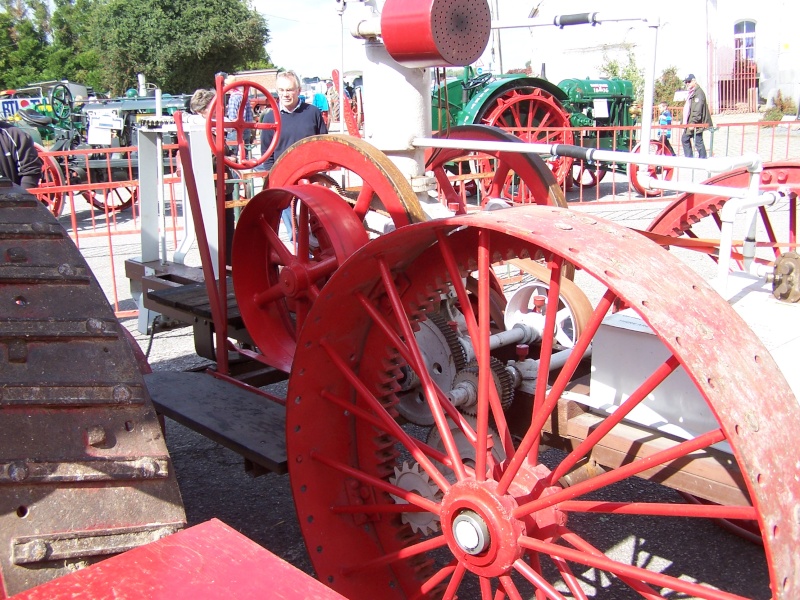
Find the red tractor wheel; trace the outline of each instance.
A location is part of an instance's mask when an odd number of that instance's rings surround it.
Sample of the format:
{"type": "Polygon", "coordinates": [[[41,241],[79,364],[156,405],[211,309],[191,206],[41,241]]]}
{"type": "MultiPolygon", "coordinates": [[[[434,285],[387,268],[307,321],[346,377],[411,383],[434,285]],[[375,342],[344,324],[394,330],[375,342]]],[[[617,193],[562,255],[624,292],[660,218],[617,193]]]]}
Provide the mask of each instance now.
{"type": "Polygon", "coordinates": [[[45,154],[45,149],[38,144],[34,144],[42,160],[42,174],[37,195],[42,202],[47,206],[49,210],[54,216],[58,217],[61,213],[63,209],[64,197],[64,192],[42,192],[43,189],[64,186],[64,179],[63,172],[58,163],[53,157],[45,154]]]}
{"type": "MultiPolygon", "coordinates": [[[[389,218],[395,227],[427,220],[416,196],[408,181],[387,156],[365,141],[341,134],[329,134],[305,138],[292,145],[275,163],[269,174],[268,186],[280,188],[310,179],[319,174],[343,175],[345,179],[343,185],[339,187],[340,195],[349,202],[359,220],[366,221],[369,228],[369,213],[379,213],[389,218]]],[[[375,231],[378,235],[384,231],[375,231]]]]}
{"type": "MultiPolygon", "coordinates": [[[[569,115],[557,98],[544,89],[533,87],[509,89],[497,97],[492,99],[482,108],[475,122],[498,127],[513,134],[526,142],[548,144],[573,144],[573,138],[569,115]]],[[[547,157],[547,163],[554,175],[559,186],[563,186],[572,167],[573,159],[565,157],[547,157]]]]}
{"type": "Polygon", "coordinates": [[[134,184],[127,186],[114,187],[109,189],[85,190],[78,194],[96,209],[102,211],[106,211],[109,213],[120,212],[129,208],[138,200],[138,186],[134,184]]]}
{"type": "MultiPolygon", "coordinates": [[[[684,543],[672,544],[664,561],[669,570],[651,564],[652,554],[708,520],[721,517],[757,520],[765,536],[765,553],[759,556],[775,599],[796,598],[800,587],[796,558],[800,529],[794,527],[800,482],[792,472],[800,457],[794,433],[800,429],[800,407],[772,358],[741,318],[704,282],[656,244],[617,224],[552,207],[529,206],[459,216],[401,228],[364,246],[335,273],[312,308],[300,337],[287,395],[287,450],[290,479],[302,532],[318,577],[347,598],[563,597],[586,598],[580,574],[594,569],[593,583],[610,574],[619,596],[654,597],[676,593],[702,598],[740,598],[746,583],[733,575],[758,563],[749,555],[744,564],[728,565],[731,555],[717,562],[718,546],[699,556],[684,543]],[[602,296],[567,360],[550,372],[556,355],[555,310],[531,349],[539,376],[525,388],[509,374],[521,332],[497,332],[489,294],[496,266],[516,256],[544,257],[549,269],[549,301],[557,302],[562,265],[573,262],[599,286],[602,296]],[[658,358],[620,394],[629,398],[614,412],[591,409],[574,401],[581,388],[567,388],[588,369],[581,357],[590,345],[624,372],[634,366],[619,359],[620,344],[602,345],[600,324],[619,298],[649,327],[658,358]],[[707,410],[709,426],[687,435],[673,435],[621,422],[628,410],[660,391],[667,377],[682,367],[698,403],[707,410]],[[449,321],[454,354],[466,348],[475,358],[445,387],[415,333],[437,314],[449,321]],[[436,436],[396,420],[397,394],[416,384],[435,422],[436,436]],[[607,556],[603,532],[625,530],[648,547],[607,556]],[[636,478],[650,478],[682,490],[697,485],[720,506],[680,504],[674,491],[636,478]],[[474,428],[454,407],[473,400],[474,428]],[[477,299],[471,299],[463,281],[466,273],[478,279],[477,299]],[[538,452],[543,444],[563,447],[564,453],[538,452]],[[701,463],[715,468],[693,482],[701,463]],[[746,506],[743,493],[752,495],[754,506],[746,506]],[[474,449],[462,456],[465,439],[474,449]],[[746,382],[729,374],[749,373],[746,382]],[[514,402],[506,409],[510,387],[514,402]],[[731,451],[717,450],[726,441],[731,451]]],[[[753,595],[769,595],[765,586],[753,595]]]]}
{"type": "Polygon", "coordinates": [[[309,310],[329,276],[354,252],[369,240],[360,221],[338,195],[321,185],[305,185],[292,187],[267,189],[255,196],[247,205],[240,216],[233,244],[233,282],[239,309],[248,331],[269,364],[286,372],[290,371],[298,333],[302,328],[309,310]],[[282,210],[290,207],[296,215],[295,241],[287,244],[278,236],[282,210]]]}
{"type": "MultiPolygon", "coordinates": [[[[647,197],[659,196],[663,194],[663,190],[655,190],[645,189],[643,185],[639,182],[637,165],[630,164],[627,171],[630,183],[635,190],[641,195],[647,197]]],[[[644,168],[650,177],[665,181],[671,180],[674,173],[674,168],[657,166],[650,165],[644,168]]],[[[658,156],[674,156],[674,154],[663,142],[652,140],[650,142],[650,154],[658,156]]],[[[632,150],[633,153],[641,153],[641,143],[635,146],[632,150]]]]}
{"type": "MultiPolygon", "coordinates": [[[[516,204],[533,203],[566,206],[566,199],[547,164],[537,156],[513,152],[491,151],[472,152],[459,149],[429,149],[426,153],[426,170],[433,173],[448,205],[458,206],[457,214],[466,214],[466,202],[449,178],[446,168],[454,162],[471,165],[469,169],[477,171],[482,191],[481,205],[492,199],[503,199],[516,204]],[[492,174],[487,178],[481,177],[481,173],[492,174]]],[[[512,142],[520,142],[519,138],[496,128],[478,125],[454,127],[435,136],[447,139],[512,142]]]]}
{"type": "Polygon", "coordinates": [[[601,182],[607,173],[607,169],[599,165],[592,167],[587,167],[583,161],[573,163],[572,171],[572,175],[574,183],[583,188],[589,188],[594,187],[601,182]]]}

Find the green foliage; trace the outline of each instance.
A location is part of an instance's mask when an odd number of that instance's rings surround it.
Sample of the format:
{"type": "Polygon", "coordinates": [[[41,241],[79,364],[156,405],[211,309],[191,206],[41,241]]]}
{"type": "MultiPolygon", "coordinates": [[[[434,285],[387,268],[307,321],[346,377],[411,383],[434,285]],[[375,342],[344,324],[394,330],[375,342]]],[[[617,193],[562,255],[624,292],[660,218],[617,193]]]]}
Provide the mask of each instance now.
{"type": "Polygon", "coordinates": [[[764,114],[761,121],[780,121],[784,115],[797,115],[797,107],[792,98],[785,98],[779,90],[773,100],[773,106],[768,109],[764,114]]]}
{"type": "Polygon", "coordinates": [[[4,12],[0,13],[0,24],[2,28],[0,35],[0,89],[24,87],[29,83],[37,80],[45,70],[48,45],[46,31],[49,26],[49,16],[46,5],[34,4],[33,11],[25,2],[11,2],[11,0],[3,0],[4,12]]]}
{"type": "Polygon", "coordinates": [[[661,102],[665,102],[670,106],[674,104],[674,100],[675,92],[683,89],[684,85],[682,80],[677,71],[677,67],[671,66],[662,72],[661,76],[655,81],[654,92],[654,103],[656,106],[661,102]]]}
{"type": "Polygon", "coordinates": [[[103,52],[103,79],[116,95],[135,85],[137,73],[144,73],[148,80],[155,83],[168,93],[188,93],[197,88],[212,86],[214,73],[221,71],[234,71],[255,64],[269,64],[264,46],[269,40],[267,24],[263,17],[243,0],[140,0],[134,3],[127,0],[109,0],[101,5],[95,14],[93,47],[103,52]]]}
{"type": "Polygon", "coordinates": [[[273,67],[265,48],[270,36],[266,20],[244,0],[54,0],[55,9],[51,18],[48,0],[0,0],[0,48],[0,89],[21,87],[32,81],[67,79],[120,95],[127,89],[136,86],[138,73],[143,73],[149,82],[157,84],[167,93],[188,93],[199,87],[211,87],[216,72],[273,67]]]}
{"type": "Polygon", "coordinates": [[[636,103],[642,103],[644,96],[644,71],[637,66],[636,62],[636,58],[632,48],[628,48],[627,55],[627,61],[624,63],[616,59],[611,59],[607,56],[604,56],[604,62],[599,68],[601,75],[605,78],[611,78],[615,77],[631,81],[634,91],[634,95],[636,103]]]}

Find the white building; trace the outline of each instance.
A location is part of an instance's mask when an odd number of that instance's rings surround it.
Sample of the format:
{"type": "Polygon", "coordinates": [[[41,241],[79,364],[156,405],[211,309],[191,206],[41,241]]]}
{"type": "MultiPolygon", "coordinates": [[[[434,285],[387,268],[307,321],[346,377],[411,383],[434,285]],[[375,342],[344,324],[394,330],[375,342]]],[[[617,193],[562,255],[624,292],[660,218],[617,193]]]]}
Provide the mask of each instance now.
{"type": "MultiPolygon", "coordinates": [[[[794,29],[800,9],[795,0],[673,0],[668,3],[633,2],[626,0],[607,0],[591,3],[586,0],[527,0],[489,0],[502,21],[526,19],[533,6],[540,4],[538,18],[552,20],[553,15],[598,12],[604,17],[659,17],[661,25],[658,32],[655,64],[657,77],[668,67],[675,66],[681,78],[692,72],[706,91],[714,112],[755,110],[758,97],[771,102],[778,90],[797,103],[800,98],[800,42],[795,42],[796,33],[794,29]]],[[[616,59],[625,64],[629,49],[633,51],[639,68],[643,68],[651,56],[653,36],[647,26],[628,21],[595,25],[502,30],[500,52],[488,50],[483,59],[484,65],[496,71],[502,58],[503,71],[524,67],[528,60],[534,73],[538,75],[542,64],[546,65],[546,77],[556,83],[566,78],[600,78],[601,67],[607,59],[616,59]]]]}

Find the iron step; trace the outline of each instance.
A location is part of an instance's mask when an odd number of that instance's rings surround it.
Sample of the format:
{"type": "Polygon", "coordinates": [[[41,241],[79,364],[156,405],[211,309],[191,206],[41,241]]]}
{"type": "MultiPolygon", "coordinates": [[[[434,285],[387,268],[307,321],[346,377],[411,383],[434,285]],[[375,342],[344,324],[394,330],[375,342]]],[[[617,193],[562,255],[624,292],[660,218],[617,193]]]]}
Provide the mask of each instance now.
{"type": "Polygon", "coordinates": [[[155,372],[145,376],[145,381],[157,411],[183,425],[194,430],[241,455],[247,460],[272,472],[282,474],[287,472],[287,464],[285,438],[285,408],[261,395],[204,373],[190,372],[155,372]]]}

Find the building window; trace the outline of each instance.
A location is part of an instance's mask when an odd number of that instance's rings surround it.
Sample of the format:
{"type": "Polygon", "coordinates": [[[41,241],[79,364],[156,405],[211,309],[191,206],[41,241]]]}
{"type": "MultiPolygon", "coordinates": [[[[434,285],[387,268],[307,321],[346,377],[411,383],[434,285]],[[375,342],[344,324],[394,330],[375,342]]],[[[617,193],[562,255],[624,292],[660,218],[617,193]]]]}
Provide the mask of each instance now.
{"type": "Polygon", "coordinates": [[[755,60],[755,37],[756,25],[755,21],[749,20],[743,20],[734,24],[734,44],[737,60],[755,60]]]}

